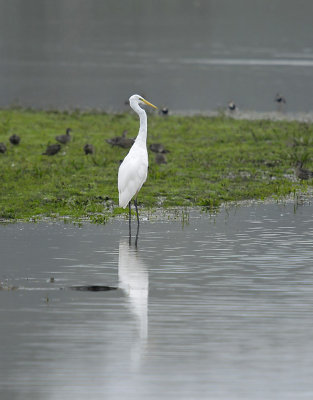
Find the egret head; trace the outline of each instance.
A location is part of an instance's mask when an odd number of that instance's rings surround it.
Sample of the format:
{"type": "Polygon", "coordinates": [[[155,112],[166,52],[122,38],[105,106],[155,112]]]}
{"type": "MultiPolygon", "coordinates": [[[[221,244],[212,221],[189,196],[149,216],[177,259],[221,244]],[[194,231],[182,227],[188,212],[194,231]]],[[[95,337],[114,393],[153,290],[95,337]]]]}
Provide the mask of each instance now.
{"type": "Polygon", "coordinates": [[[134,95],[132,95],[129,99],[129,103],[132,108],[136,107],[138,105],[143,105],[145,104],[150,106],[156,109],[157,109],[157,107],[151,103],[149,102],[141,96],[136,94],[134,95]]]}

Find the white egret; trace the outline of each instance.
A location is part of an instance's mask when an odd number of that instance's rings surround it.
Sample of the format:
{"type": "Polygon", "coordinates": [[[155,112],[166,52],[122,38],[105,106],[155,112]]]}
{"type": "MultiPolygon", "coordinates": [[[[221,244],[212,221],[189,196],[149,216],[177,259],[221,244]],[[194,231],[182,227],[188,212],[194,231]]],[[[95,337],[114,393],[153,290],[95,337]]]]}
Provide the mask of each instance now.
{"type": "Polygon", "coordinates": [[[137,204],[137,197],[139,192],[147,177],[148,167],[148,155],[146,142],[147,138],[147,116],[145,110],[139,106],[145,104],[157,109],[158,108],[139,95],[135,94],[129,98],[130,107],[138,114],[140,121],[139,131],[135,141],[128,153],[119,167],[118,176],[119,206],[125,208],[129,204],[129,224],[131,219],[131,201],[134,196],[134,203],[136,211],[138,226],[139,224],[139,220],[137,204]]]}

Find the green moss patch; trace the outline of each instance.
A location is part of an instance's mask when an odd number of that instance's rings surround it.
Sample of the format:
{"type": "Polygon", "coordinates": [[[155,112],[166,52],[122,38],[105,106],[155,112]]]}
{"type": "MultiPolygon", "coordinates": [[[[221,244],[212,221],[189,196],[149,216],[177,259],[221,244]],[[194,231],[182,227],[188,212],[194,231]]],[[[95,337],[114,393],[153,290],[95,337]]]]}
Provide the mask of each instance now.
{"type": "MultiPolygon", "coordinates": [[[[170,152],[166,154],[167,164],[158,165],[155,161],[155,153],[149,152],[149,171],[147,181],[140,192],[138,200],[141,207],[152,209],[156,207],[189,206],[218,207],[222,202],[252,199],[264,199],[270,196],[281,197],[295,192],[304,191],[312,185],[312,181],[300,182],[295,178],[294,169],[296,159],[305,160],[307,168],[313,168],[311,157],[313,149],[313,125],[297,122],[236,120],[224,117],[196,117],[148,115],[148,143],[162,143],[170,152]]],[[[121,134],[128,129],[128,137],[136,137],[138,129],[139,120],[134,113],[117,114],[38,112],[22,110],[0,110],[0,141],[6,144],[7,152],[0,155],[0,220],[31,220],[46,217],[70,217],[73,221],[85,218],[97,222],[103,222],[107,217],[126,212],[118,207],[117,174],[120,160],[124,158],[129,150],[109,145],[105,140],[121,134]],[[72,141],[63,147],[55,156],[42,156],[48,144],[55,143],[55,136],[64,133],[69,126],[72,130],[72,141]],[[9,138],[14,132],[22,138],[18,146],[10,145],[9,138]],[[86,143],[92,143],[96,152],[92,155],[85,155],[83,149],[86,143]]]]}

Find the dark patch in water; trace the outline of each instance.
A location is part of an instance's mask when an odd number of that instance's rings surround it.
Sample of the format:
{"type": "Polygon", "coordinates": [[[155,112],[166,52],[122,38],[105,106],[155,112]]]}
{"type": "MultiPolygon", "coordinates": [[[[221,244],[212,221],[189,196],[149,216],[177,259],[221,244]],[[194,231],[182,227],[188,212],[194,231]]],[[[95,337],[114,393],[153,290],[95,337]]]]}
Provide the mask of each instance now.
{"type": "Polygon", "coordinates": [[[70,289],[80,291],[94,291],[92,292],[105,291],[115,290],[118,288],[116,287],[105,286],[99,285],[87,285],[85,286],[74,286],[70,287],[70,289]]]}

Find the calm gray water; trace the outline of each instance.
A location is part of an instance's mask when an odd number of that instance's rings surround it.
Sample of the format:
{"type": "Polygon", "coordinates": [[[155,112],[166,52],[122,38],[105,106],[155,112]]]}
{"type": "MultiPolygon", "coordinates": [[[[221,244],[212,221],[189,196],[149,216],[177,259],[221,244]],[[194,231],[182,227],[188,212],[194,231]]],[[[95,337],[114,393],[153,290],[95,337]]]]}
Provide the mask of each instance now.
{"type": "Polygon", "coordinates": [[[313,399],[313,265],[312,261],[313,233],[313,218],[310,203],[301,206],[268,204],[243,207],[222,212],[214,217],[192,211],[187,225],[178,221],[156,222],[147,220],[142,222],[137,249],[133,245],[129,246],[127,221],[114,221],[103,226],[85,225],[81,227],[57,223],[21,224],[0,226],[1,263],[0,278],[2,285],[0,292],[0,378],[1,400],[68,399],[184,399],[250,399],[313,399]],[[101,285],[115,287],[116,290],[97,292],[71,290],[71,286],[101,285]]]}
{"type": "Polygon", "coordinates": [[[284,111],[299,112],[312,111],[313,73],[313,4],[311,0],[238,0],[159,0],[154,2],[142,0],[125,1],[119,0],[56,0],[52,2],[47,0],[3,0],[0,5],[0,107],[16,104],[38,108],[97,108],[110,111],[125,110],[124,102],[131,94],[139,92],[159,106],[168,106],[172,112],[210,111],[225,107],[228,101],[234,100],[242,110],[270,111],[277,110],[273,100],[277,91],[282,93],[288,100],[284,111]]]}

